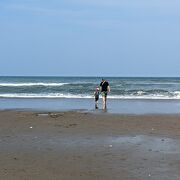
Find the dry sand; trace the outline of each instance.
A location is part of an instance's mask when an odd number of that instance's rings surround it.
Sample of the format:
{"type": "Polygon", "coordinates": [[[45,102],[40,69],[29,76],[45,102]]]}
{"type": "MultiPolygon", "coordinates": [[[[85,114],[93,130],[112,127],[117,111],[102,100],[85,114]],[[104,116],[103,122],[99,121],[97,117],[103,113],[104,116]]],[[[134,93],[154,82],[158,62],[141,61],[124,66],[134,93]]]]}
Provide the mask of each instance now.
{"type": "Polygon", "coordinates": [[[133,115],[124,115],[96,114],[72,112],[48,113],[8,111],[0,111],[0,179],[5,180],[117,180],[171,180],[180,180],[180,116],[172,115],[141,115],[137,116],[133,115]]]}

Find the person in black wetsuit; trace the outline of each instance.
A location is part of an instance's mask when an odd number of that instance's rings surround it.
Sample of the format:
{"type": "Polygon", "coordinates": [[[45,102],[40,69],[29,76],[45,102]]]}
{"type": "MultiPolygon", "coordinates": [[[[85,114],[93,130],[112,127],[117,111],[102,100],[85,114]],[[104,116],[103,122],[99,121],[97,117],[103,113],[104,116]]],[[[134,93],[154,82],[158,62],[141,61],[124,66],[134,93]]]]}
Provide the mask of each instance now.
{"type": "Polygon", "coordinates": [[[107,107],[107,96],[110,91],[110,86],[108,82],[109,81],[107,81],[104,79],[103,78],[100,84],[100,90],[103,100],[103,109],[106,109],[107,107]]]}

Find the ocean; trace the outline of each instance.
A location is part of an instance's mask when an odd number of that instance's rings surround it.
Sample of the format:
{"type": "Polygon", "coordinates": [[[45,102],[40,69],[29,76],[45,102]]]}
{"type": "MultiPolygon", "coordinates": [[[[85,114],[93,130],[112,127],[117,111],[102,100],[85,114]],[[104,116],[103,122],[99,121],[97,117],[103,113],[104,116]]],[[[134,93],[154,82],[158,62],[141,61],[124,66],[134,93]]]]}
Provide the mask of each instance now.
{"type": "MultiPolygon", "coordinates": [[[[92,110],[94,107],[94,100],[93,94],[96,88],[101,83],[101,77],[4,77],[0,77],[0,109],[23,108],[46,109],[58,110],[69,109],[85,109],[92,110]]],[[[160,113],[179,113],[180,105],[180,78],[176,78],[142,77],[104,77],[109,83],[111,88],[111,92],[108,96],[108,106],[113,112],[132,113],[140,112],[151,113],[155,112],[160,113]]]]}
{"type": "MultiPolygon", "coordinates": [[[[97,77],[0,77],[0,98],[71,98],[81,98],[85,99],[89,98],[93,98],[93,93],[96,87],[100,85],[101,78],[97,77]]],[[[114,99],[180,99],[180,78],[133,78],[111,77],[107,77],[106,78],[110,84],[111,92],[107,98],[114,99]]]]}

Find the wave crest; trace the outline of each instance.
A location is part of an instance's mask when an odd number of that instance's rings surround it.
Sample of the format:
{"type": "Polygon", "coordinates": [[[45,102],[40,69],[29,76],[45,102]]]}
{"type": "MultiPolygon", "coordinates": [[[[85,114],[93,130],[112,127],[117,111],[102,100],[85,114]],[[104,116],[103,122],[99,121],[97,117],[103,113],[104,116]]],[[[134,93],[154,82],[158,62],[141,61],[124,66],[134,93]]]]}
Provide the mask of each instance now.
{"type": "MultiPolygon", "coordinates": [[[[3,93],[5,94],[0,94],[0,98],[29,98],[33,99],[40,98],[60,98],[77,99],[92,99],[94,98],[93,95],[81,94],[74,94],[66,93],[68,94],[58,93],[43,93],[39,94],[31,93],[3,93]]],[[[154,94],[144,95],[141,91],[139,94],[135,95],[108,95],[108,99],[141,99],[141,100],[145,99],[164,100],[173,100],[180,99],[180,92],[178,91],[171,93],[171,95],[158,94],[154,94]]],[[[101,96],[100,97],[101,99],[101,96]]]]}
{"type": "Polygon", "coordinates": [[[27,87],[32,86],[61,86],[69,84],[70,83],[0,83],[0,86],[9,87],[23,87],[21,86],[25,87],[23,86],[29,86],[27,87]]]}

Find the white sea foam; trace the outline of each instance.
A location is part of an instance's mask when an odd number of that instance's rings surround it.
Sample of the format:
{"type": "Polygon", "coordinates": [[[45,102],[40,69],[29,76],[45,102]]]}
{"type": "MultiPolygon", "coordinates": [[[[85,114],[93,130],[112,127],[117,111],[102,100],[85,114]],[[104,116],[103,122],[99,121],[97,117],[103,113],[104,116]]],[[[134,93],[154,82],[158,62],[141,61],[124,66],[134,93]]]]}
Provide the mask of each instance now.
{"type": "Polygon", "coordinates": [[[112,99],[122,99],[137,100],[135,99],[139,100],[137,99],[142,100],[169,100],[173,99],[171,100],[180,99],[180,95],[179,97],[174,97],[159,95],[148,95],[144,96],[146,95],[142,96],[135,96],[135,95],[133,96],[129,95],[131,96],[126,95],[128,96],[110,96],[107,98],[112,99]]]}
{"type": "Polygon", "coordinates": [[[43,94],[35,94],[31,93],[33,94],[19,93],[13,93],[11,94],[0,94],[0,98],[68,98],[72,99],[79,98],[93,98],[93,96],[84,95],[80,95],[66,94],[55,93],[43,94]]]}
{"type": "Polygon", "coordinates": [[[143,95],[144,92],[142,91],[138,91],[137,94],[139,95],[143,95]]]}
{"type": "MultiPolygon", "coordinates": [[[[45,94],[37,94],[29,93],[31,94],[23,93],[14,93],[10,94],[0,94],[0,98],[33,98],[31,99],[40,98],[60,98],[77,99],[92,99],[95,98],[91,95],[80,94],[76,95],[72,94],[52,93],[45,94]]],[[[142,95],[110,95],[109,94],[108,99],[127,99],[131,100],[135,99],[144,100],[142,99],[152,100],[150,99],[159,100],[170,100],[180,99],[180,92],[176,93],[174,93],[174,96],[169,96],[160,94],[142,95]]],[[[100,97],[101,99],[101,96],[100,97]]]]}
{"type": "Polygon", "coordinates": [[[28,87],[31,86],[62,86],[70,83],[42,83],[38,82],[36,83],[0,83],[0,86],[9,87],[15,87],[28,86],[28,87]]]}

